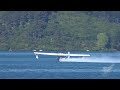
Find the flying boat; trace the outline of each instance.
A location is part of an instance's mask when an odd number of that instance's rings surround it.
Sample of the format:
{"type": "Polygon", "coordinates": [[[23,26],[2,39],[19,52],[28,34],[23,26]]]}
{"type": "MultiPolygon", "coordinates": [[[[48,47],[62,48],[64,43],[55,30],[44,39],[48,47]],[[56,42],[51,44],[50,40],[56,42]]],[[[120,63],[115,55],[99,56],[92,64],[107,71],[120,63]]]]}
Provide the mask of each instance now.
{"type": "Polygon", "coordinates": [[[39,58],[38,55],[46,55],[53,56],[57,56],[59,61],[62,62],[79,62],[79,60],[75,61],[77,60],[73,60],[76,58],[85,57],[89,57],[91,55],[87,54],[71,54],[70,52],[66,53],[55,53],[41,52],[42,51],[39,52],[35,51],[34,53],[36,57],[37,60],[39,58]]]}

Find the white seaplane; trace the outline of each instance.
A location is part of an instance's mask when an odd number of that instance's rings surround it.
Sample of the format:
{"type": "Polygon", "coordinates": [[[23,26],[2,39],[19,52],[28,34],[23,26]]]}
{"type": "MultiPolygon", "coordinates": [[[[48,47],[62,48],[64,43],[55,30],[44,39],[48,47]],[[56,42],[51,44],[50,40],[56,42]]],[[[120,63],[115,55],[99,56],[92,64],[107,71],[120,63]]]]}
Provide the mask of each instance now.
{"type": "Polygon", "coordinates": [[[58,56],[58,60],[61,62],[79,62],[81,60],[79,59],[75,60],[76,56],[77,58],[86,57],[91,56],[88,54],[70,54],[70,52],[66,53],[52,53],[40,52],[42,51],[38,52],[34,51],[34,53],[36,57],[37,60],[39,58],[38,55],[47,55],[54,56],[58,56]]]}

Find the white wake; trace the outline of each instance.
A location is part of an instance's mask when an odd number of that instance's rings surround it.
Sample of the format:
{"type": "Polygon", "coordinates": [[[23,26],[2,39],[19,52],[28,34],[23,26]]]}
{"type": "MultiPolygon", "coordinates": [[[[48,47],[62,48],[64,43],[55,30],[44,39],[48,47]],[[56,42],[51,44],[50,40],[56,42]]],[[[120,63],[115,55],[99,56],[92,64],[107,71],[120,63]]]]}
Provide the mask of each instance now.
{"type": "Polygon", "coordinates": [[[88,58],[84,57],[86,58],[74,58],[66,59],[68,58],[63,58],[58,61],[63,62],[84,62],[97,63],[120,63],[120,58],[116,58],[106,57],[86,57],[88,58]]]}

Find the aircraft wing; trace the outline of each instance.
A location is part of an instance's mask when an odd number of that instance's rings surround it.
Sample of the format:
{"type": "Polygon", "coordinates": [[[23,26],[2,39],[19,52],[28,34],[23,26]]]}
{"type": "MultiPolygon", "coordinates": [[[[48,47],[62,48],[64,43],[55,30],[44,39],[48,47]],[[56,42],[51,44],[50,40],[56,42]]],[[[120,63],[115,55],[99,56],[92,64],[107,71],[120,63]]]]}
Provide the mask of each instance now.
{"type": "Polygon", "coordinates": [[[34,52],[34,54],[46,55],[57,56],[91,56],[88,54],[70,54],[58,53],[48,53],[38,52],[34,52]]]}

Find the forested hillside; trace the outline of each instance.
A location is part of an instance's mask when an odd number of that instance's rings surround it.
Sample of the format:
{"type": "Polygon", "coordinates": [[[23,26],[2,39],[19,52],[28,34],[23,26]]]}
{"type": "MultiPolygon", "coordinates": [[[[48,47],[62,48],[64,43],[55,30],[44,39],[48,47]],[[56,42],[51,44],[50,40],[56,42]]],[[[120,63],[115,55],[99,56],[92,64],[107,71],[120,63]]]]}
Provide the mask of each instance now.
{"type": "Polygon", "coordinates": [[[8,49],[17,50],[29,50],[38,49],[49,50],[88,50],[86,49],[93,50],[120,50],[120,12],[118,11],[1,11],[0,14],[0,50],[10,50],[8,49]]]}

